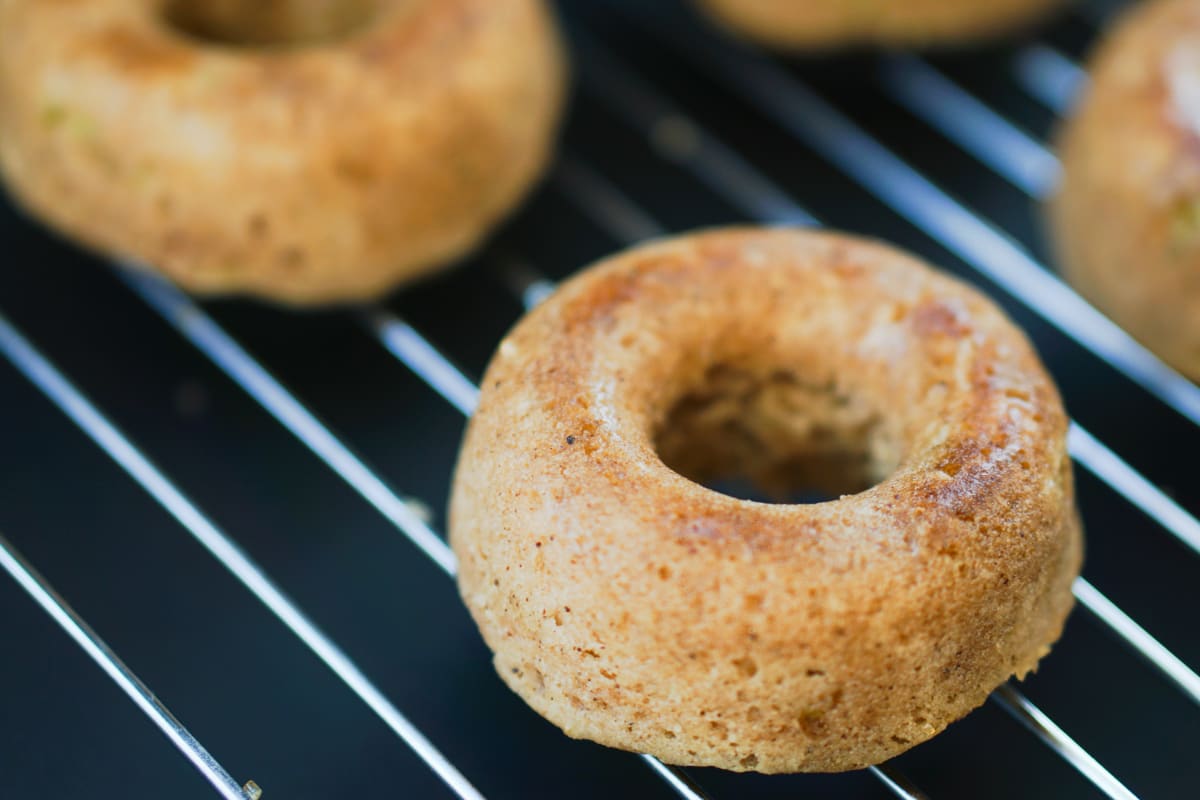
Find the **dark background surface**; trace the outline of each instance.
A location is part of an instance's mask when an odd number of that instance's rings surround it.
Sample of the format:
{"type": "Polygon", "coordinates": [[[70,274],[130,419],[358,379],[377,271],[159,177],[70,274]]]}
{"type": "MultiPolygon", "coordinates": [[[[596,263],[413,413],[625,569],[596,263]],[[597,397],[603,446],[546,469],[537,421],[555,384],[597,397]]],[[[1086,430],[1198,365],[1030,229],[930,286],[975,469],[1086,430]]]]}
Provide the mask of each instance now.
{"type": "MultiPolygon", "coordinates": [[[[0,206],[0,309],[350,654],[393,701],[488,798],[673,796],[636,757],[565,738],[504,689],[450,581],[399,532],[128,289],[109,268],[0,206]]],[[[254,778],[272,798],[449,797],[432,772],[162,509],[6,361],[0,359],[1,529],[239,780],[254,778]]],[[[889,239],[968,279],[995,297],[1034,338],[1076,418],[1192,511],[1200,511],[1193,454],[1200,448],[1200,431],[995,287],[745,102],[710,80],[633,20],[643,13],[692,20],[682,6],[614,1],[574,3],[562,10],[573,36],[585,30],[830,225],[889,239]]],[[[209,798],[213,792],[129,701],[7,576],[0,576],[0,798],[209,798]]],[[[245,302],[215,302],[204,307],[400,493],[428,503],[438,531],[463,418],[374,341],[349,312],[293,314],[245,302]]],[[[1023,690],[1136,793],[1155,798],[1196,797],[1200,711],[1079,610],[1061,642],[1023,690]]],[[[550,181],[476,260],[394,297],[388,303],[474,378],[521,307],[495,268],[500,255],[516,256],[557,279],[622,245],[550,181]]],[[[1109,489],[1080,471],[1079,494],[1089,536],[1086,576],[1188,663],[1200,664],[1194,609],[1200,599],[1200,560],[1109,489]]],[[[792,71],[910,162],[1045,259],[1034,203],[887,99],[877,80],[878,59],[864,56],[793,62],[792,71]]],[[[934,797],[1094,797],[1093,787],[992,703],[898,759],[897,766],[934,797]]],[[[564,138],[573,159],[605,176],[671,230],[746,220],[746,214],[652,150],[642,132],[615,116],[585,84],[577,87],[564,138]]],[[[1041,139],[1055,120],[1013,81],[1010,60],[1024,40],[930,60],[1041,139]]],[[[884,798],[888,792],[868,774],[762,777],[691,771],[714,798],[884,798]]],[[[1033,35],[1077,59],[1095,29],[1078,11],[1033,35]]]]}

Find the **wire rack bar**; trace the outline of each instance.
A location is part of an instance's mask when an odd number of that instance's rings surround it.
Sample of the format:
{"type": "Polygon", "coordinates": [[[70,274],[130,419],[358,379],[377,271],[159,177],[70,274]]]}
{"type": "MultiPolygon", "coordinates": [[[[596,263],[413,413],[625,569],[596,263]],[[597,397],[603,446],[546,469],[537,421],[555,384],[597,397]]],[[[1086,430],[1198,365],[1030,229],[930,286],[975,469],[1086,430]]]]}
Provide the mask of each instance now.
{"type": "MultiPolygon", "coordinates": [[[[1061,165],[1058,158],[1036,139],[1017,129],[1006,119],[931,66],[913,57],[892,60],[898,67],[881,71],[881,79],[895,100],[1002,177],[1035,199],[1044,199],[1056,188],[1061,178],[1061,165]]],[[[1061,115],[1066,112],[1075,94],[1086,82],[1086,73],[1066,57],[1045,46],[1019,52],[1013,62],[1023,89],[1037,99],[1048,98],[1050,109],[1061,115]],[[1031,58],[1034,63],[1026,65],[1021,58],[1031,58]]]]}
{"type": "Polygon", "coordinates": [[[1134,506],[1158,523],[1194,552],[1200,553],[1200,520],[1182,507],[1079,424],[1073,422],[1068,432],[1068,445],[1072,456],[1134,506]]]}
{"type": "Polygon", "coordinates": [[[356,455],[201,309],[171,284],[145,270],[131,268],[118,271],[124,282],[162,317],[228,374],[267,411],[401,531],[445,572],[453,575],[458,565],[450,548],[408,504],[394,492],[356,455]]]}
{"type": "Polygon", "coordinates": [[[561,150],[551,178],[566,195],[585,197],[590,208],[594,209],[598,219],[604,228],[620,232],[621,237],[630,241],[642,241],[663,235],[662,228],[622,195],[614,191],[612,184],[603,180],[593,171],[582,166],[582,162],[568,152],[561,150]]]}
{"type": "Polygon", "coordinates": [[[478,405],[479,389],[414,329],[406,322],[382,307],[370,307],[361,314],[363,322],[393,356],[412,367],[413,371],[459,411],[469,417],[478,405]]]}
{"type": "Polygon", "coordinates": [[[501,281],[517,295],[524,307],[531,308],[539,304],[556,290],[554,283],[546,279],[527,262],[509,254],[500,257],[499,274],[501,281]]]}
{"type": "Polygon", "coordinates": [[[929,796],[918,787],[909,779],[889,764],[884,764],[868,767],[869,771],[883,783],[894,795],[902,800],[929,800],[929,796]]]}
{"type": "Polygon", "coordinates": [[[1004,684],[991,695],[992,699],[1014,717],[1109,797],[1115,800],[1137,800],[1137,797],[1035,705],[1009,684],[1004,684]]]}
{"type": "Polygon", "coordinates": [[[1075,63],[1055,49],[1045,44],[1039,43],[1022,48],[1013,56],[1011,65],[1015,79],[1024,91],[1048,109],[1060,115],[1069,111],[1075,99],[1088,82],[1087,73],[1075,63]]]}
{"type": "Polygon", "coordinates": [[[572,37],[580,54],[580,73],[588,88],[600,95],[606,104],[619,109],[620,113],[645,132],[647,140],[660,157],[688,169],[717,194],[730,198],[753,218],[768,224],[814,226],[818,221],[774,183],[766,178],[737,152],[715,137],[676,107],[663,99],[591,36],[577,31],[572,37]]]}
{"type": "Polygon", "coordinates": [[[682,769],[668,766],[653,756],[643,754],[639,756],[644,763],[673,789],[679,797],[689,800],[710,800],[709,796],[682,769]]]}
{"type": "Polygon", "coordinates": [[[395,732],[462,800],[483,800],[483,796],[385,696],[341,649],[312,622],[234,542],[214,525],[188,498],[47,359],[5,319],[0,316],[0,350],[49,399],[172,516],[223,565],[395,732]]]}
{"type": "Polygon", "coordinates": [[[539,272],[529,262],[524,262],[520,271],[510,271],[505,263],[499,263],[496,267],[513,295],[519,298],[524,310],[529,311],[546,300],[557,289],[557,285],[539,272]],[[543,285],[548,287],[550,291],[543,295],[539,292],[531,292],[530,287],[535,285],[543,285]]]}
{"type": "MultiPolygon", "coordinates": [[[[1200,553],[1200,522],[1074,421],[1068,439],[1071,454],[1076,460],[1195,552],[1200,553]]],[[[584,68],[584,78],[599,88],[603,97],[616,112],[650,136],[656,119],[677,114],[672,104],[620,63],[615,56],[607,54],[605,71],[596,73],[584,68]],[[634,115],[629,104],[621,99],[626,90],[637,97],[644,112],[634,115]],[[616,77],[620,82],[614,85],[602,86],[607,77],[616,77]]],[[[665,235],[662,227],[599,173],[573,158],[573,170],[586,175],[594,191],[584,194],[571,194],[569,186],[560,186],[568,198],[598,225],[628,245],[637,242],[628,236],[635,231],[619,229],[608,222],[615,216],[610,206],[617,203],[633,207],[618,210],[619,215],[639,217],[644,232],[656,236],[665,235]],[[596,195],[604,195],[606,207],[602,209],[591,202],[596,195]]],[[[816,224],[820,222],[789,197],[787,193],[750,165],[744,163],[740,168],[749,174],[753,184],[768,186],[774,203],[785,202],[793,209],[790,216],[803,215],[816,224]]],[[[726,191],[724,186],[718,184],[715,189],[736,204],[741,202],[740,194],[726,191]]],[[[742,206],[748,214],[754,215],[755,205],[742,206]]],[[[699,159],[687,163],[687,167],[699,169],[699,159]]],[[[700,129],[700,133],[711,139],[710,134],[700,129]]],[[[597,45],[594,52],[603,52],[597,45]]]]}
{"type": "Polygon", "coordinates": [[[1133,651],[1164,676],[1195,703],[1200,706],[1200,676],[1091,584],[1080,576],[1073,585],[1073,594],[1080,603],[1133,651]]]}
{"type": "Polygon", "coordinates": [[[1073,587],[1076,598],[1103,620],[1120,638],[1133,645],[1133,649],[1162,672],[1189,695],[1193,702],[1200,705],[1200,677],[1176,656],[1147,632],[1114,603],[1083,578],[1078,578],[1073,587]]]}
{"type": "Polygon", "coordinates": [[[560,160],[570,165],[570,171],[590,188],[587,192],[574,191],[579,183],[558,183],[556,187],[562,195],[608,236],[622,246],[631,247],[646,241],[664,237],[670,233],[667,227],[653,217],[620,188],[603,176],[601,172],[576,156],[572,151],[565,147],[560,150],[560,160]],[[613,224],[616,218],[615,213],[636,215],[641,221],[637,228],[628,228],[613,224]]]}
{"type": "Polygon", "coordinates": [[[732,40],[690,25],[668,26],[647,19],[648,14],[631,14],[639,24],[651,26],[658,37],[675,44],[691,63],[740,94],[789,133],[813,149],[911,223],[1027,305],[1031,310],[1196,424],[1200,424],[1200,388],[1173,370],[1029,255],[1014,240],[955,200],[777,64],[732,40]]]}
{"type": "Polygon", "coordinates": [[[1030,135],[1016,126],[926,62],[914,56],[893,56],[882,61],[878,72],[881,83],[892,99],[967,151],[1003,178],[1032,197],[1038,199],[1045,197],[1056,187],[1060,178],[1060,166],[1057,158],[1030,135]]]}
{"type": "MultiPolygon", "coordinates": [[[[225,800],[253,800],[252,790],[239,785],[230,775],[144,683],[49,583],[12,545],[6,538],[0,535],[0,565],[112,680],[162,732],[225,800]]],[[[11,360],[20,355],[24,343],[4,318],[0,317],[0,347],[11,360]]]]}
{"type": "MultiPolygon", "coordinates": [[[[292,394],[222,328],[182,292],[161,278],[139,269],[121,269],[121,277],[147,304],[228,375],[279,422],[390,521],[450,577],[457,573],[457,562],[448,545],[396,494],[292,394]]],[[[381,337],[382,345],[399,359],[415,354],[422,370],[418,375],[430,381],[428,369],[436,369],[436,389],[455,386],[453,397],[465,403],[464,387],[475,387],[442,356],[432,359],[433,348],[409,326],[394,317],[399,325],[407,329],[404,346],[393,349],[395,343],[381,337]]],[[[686,800],[706,800],[702,795],[680,794],[686,800]]],[[[385,326],[373,328],[381,335],[397,328],[385,326]]],[[[389,317],[376,317],[377,322],[388,323],[389,317]]],[[[368,325],[374,325],[367,310],[368,325]]]]}

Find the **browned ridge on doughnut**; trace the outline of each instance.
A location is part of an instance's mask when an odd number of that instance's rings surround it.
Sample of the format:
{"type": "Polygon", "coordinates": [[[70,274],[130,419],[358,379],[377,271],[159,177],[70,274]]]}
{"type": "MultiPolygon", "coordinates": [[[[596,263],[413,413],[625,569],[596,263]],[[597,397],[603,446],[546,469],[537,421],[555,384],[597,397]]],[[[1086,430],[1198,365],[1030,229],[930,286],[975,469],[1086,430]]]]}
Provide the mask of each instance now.
{"type": "Polygon", "coordinates": [[[0,171],[15,199],[47,224],[93,249],[154,267],[188,290],[205,294],[250,294],[294,305],[368,298],[450,264],[473,248],[523,197],[549,161],[564,92],[565,70],[561,44],[545,0],[218,0],[70,0],[12,0],[0,4],[0,171]]]}
{"type": "Polygon", "coordinates": [[[484,378],[480,403],[461,450],[450,508],[450,541],[460,561],[460,591],[510,688],[570,735],[655,755],[668,762],[767,772],[848,770],[880,762],[930,737],[978,705],[1005,679],[1031,671],[1061,633],[1081,559],[1081,533],[1066,446],[1067,421],[1057,392],[1026,338],[981,294],[890,247],[840,234],[732,228],[656,242],[606,260],[572,279],[505,337],[484,378]],[[741,476],[770,492],[813,485],[842,496],[810,505],[740,500],[707,488],[701,482],[741,476]]]}

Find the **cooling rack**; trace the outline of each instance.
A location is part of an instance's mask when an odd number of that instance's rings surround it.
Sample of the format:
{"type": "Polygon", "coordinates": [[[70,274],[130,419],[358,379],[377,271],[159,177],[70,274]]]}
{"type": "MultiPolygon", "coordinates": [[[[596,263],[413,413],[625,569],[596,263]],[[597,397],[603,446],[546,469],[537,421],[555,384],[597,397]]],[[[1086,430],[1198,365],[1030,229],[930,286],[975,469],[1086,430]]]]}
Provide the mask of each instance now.
{"type": "Polygon", "coordinates": [[[1037,223],[1037,204],[1054,187],[1059,164],[1043,142],[1085,80],[1078,59],[1120,3],[1083,4],[1024,40],[967,52],[782,61],[726,39],[676,4],[609,0],[561,8],[575,54],[577,88],[560,156],[545,186],[479,256],[456,271],[374,306],[300,315],[242,302],[198,303],[158,280],[120,265],[105,267],[0,207],[7,265],[0,278],[0,372],[6,464],[0,486],[0,600],[6,610],[0,725],[0,789],[4,796],[230,798],[281,797],[598,797],[767,798],[1193,797],[1200,772],[1190,746],[1200,732],[1200,641],[1191,609],[1200,601],[1200,501],[1191,454],[1200,448],[1200,389],[1166,367],[1054,277],[1037,223]],[[1075,417],[1070,433],[1090,551],[1068,632],[1034,678],[1000,688],[989,703],[937,738],[874,770],[835,776],[756,776],[677,768],[565,738],[502,687],[455,593],[441,510],[462,425],[478,398],[474,382],[506,328],[575,269],[619,247],[681,229],[740,221],[833,226],[888,238],[984,288],[1032,335],[1075,417]]]}

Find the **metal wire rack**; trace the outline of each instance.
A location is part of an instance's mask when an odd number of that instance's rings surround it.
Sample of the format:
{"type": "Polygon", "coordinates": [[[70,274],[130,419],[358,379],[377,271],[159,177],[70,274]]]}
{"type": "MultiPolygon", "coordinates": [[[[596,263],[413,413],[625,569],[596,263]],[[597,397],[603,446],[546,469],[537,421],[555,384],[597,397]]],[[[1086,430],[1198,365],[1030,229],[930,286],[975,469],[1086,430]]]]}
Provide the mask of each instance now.
{"type": "Polygon", "coordinates": [[[1047,268],[1033,205],[1055,186],[1059,164],[1041,141],[1085,79],[1077,59],[1118,3],[1085,4],[1030,39],[965,53],[781,61],[724,38],[677,4],[611,0],[562,8],[576,56],[578,87],[561,157],[547,185],[471,265],[375,306],[300,316],[240,302],[198,304],[159,280],[118,265],[109,271],[0,208],[9,265],[0,277],[0,372],[7,408],[0,424],[8,460],[0,490],[0,565],[16,581],[0,584],[8,646],[1,661],[0,790],[4,796],[257,798],[253,776],[272,797],[348,797],[369,792],[412,797],[882,797],[1190,797],[1200,775],[1189,745],[1200,730],[1200,642],[1190,610],[1200,599],[1200,499],[1189,454],[1200,445],[1200,388],[1180,377],[1077,296],[1047,268]],[[1025,686],[1004,685],[992,699],[1033,736],[985,707],[928,743],[872,771],[838,776],[746,776],[677,768],[565,739],[501,687],[451,586],[456,561],[437,529],[461,425],[477,403],[476,376],[505,329],[573,269],[618,247],[685,228],[736,221],[845,227],[891,239],[982,285],[1032,334],[1076,417],[1070,433],[1091,551],[1076,593],[1080,608],[1055,652],[1025,686]],[[174,758],[146,716],[186,758],[174,758]]]}

